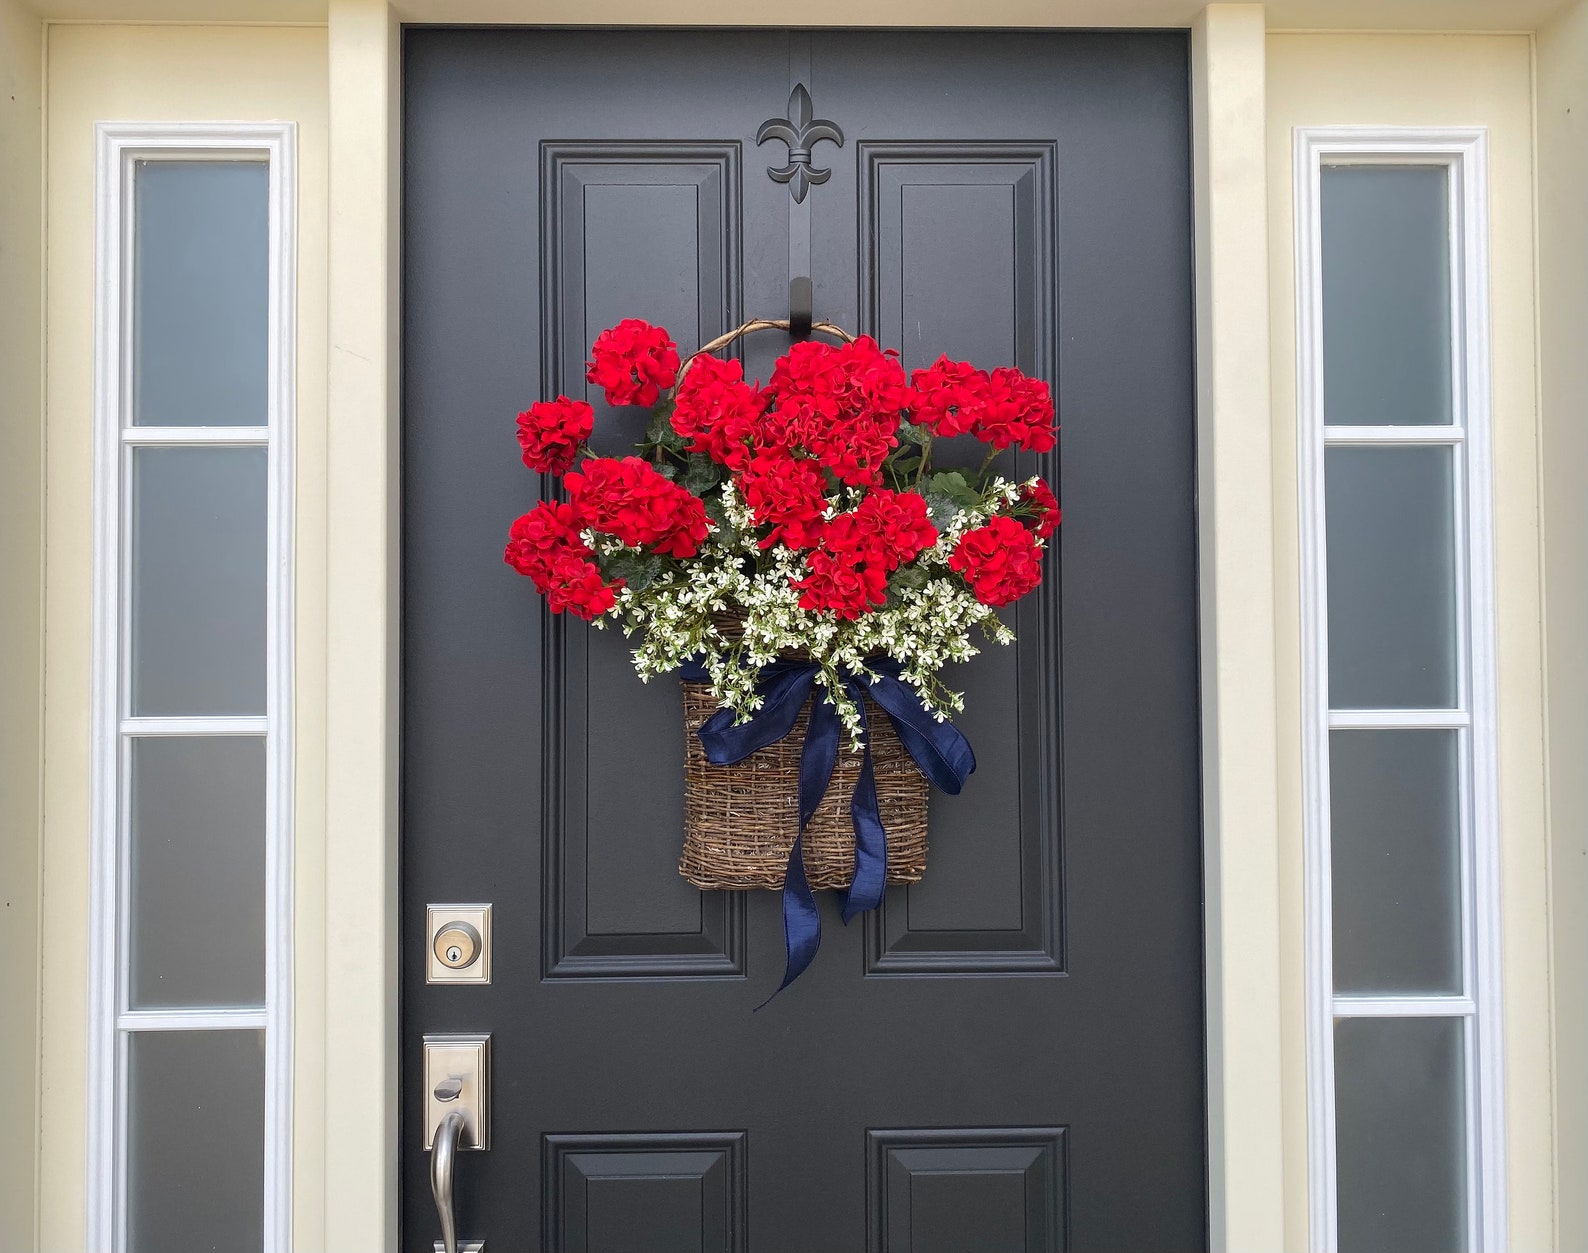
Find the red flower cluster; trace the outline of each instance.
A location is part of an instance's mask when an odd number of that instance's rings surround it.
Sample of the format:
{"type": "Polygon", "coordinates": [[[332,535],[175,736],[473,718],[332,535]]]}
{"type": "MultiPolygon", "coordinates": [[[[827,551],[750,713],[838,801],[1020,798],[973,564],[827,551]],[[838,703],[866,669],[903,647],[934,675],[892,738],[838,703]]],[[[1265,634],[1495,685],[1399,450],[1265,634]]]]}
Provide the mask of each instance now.
{"type": "Polygon", "coordinates": [[[942,437],[969,434],[1001,450],[1016,445],[1039,452],[1051,450],[1055,442],[1055,412],[1050,391],[1045,381],[1030,378],[1014,368],[1000,367],[989,374],[963,362],[953,362],[943,355],[929,368],[914,371],[911,379],[914,395],[912,418],[942,437]]]}
{"type": "Polygon", "coordinates": [[[1019,599],[1041,583],[1040,549],[1032,533],[1010,516],[994,516],[987,524],[964,533],[949,560],[949,567],[965,577],[977,599],[987,606],[1001,607],[1019,599]]]}
{"type": "Polygon", "coordinates": [[[1051,489],[1045,481],[1038,476],[1029,486],[1023,486],[1020,493],[1020,504],[1031,511],[1031,518],[1037,538],[1048,539],[1060,525],[1062,516],[1059,504],[1051,489]]]}
{"type": "Polygon", "coordinates": [[[524,464],[531,469],[543,473],[562,474],[570,468],[579,449],[593,432],[593,408],[586,402],[559,395],[556,401],[538,401],[517,417],[517,436],[524,464]]]}
{"type": "Polygon", "coordinates": [[[591,559],[593,552],[580,538],[581,522],[573,505],[544,501],[512,524],[505,560],[521,574],[531,578],[553,612],[568,611],[588,620],[608,611],[615,602],[615,592],[623,580],[608,585],[591,559]]]}
{"type": "Polygon", "coordinates": [[[599,335],[592,347],[592,360],[587,363],[587,380],[601,387],[609,404],[650,406],[655,404],[662,389],[674,387],[680,362],[675,344],[665,330],[638,319],[626,319],[599,335]]]}
{"type": "Polygon", "coordinates": [[[650,463],[632,456],[620,459],[594,457],[584,462],[579,472],[568,474],[564,480],[573,506],[585,526],[611,536],[632,547],[650,547],[665,555],[681,558],[694,557],[710,528],[702,500],[661,475],[650,463]]]}
{"type": "Polygon", "coordinates": [[[897,442],[897,428],[911,397],[907,381],[894,353],[882,351],[870,337],[862,337],[838,347],[814,341],[798,342],[777,362],[767,388],[772,404],[760,431],[761,441],[788,448],[803,447],[845,484],[858,487],[880,487],[883,461],[897,442]]]}
{"type": "Polygon", "coordinates": [[[675,433],[689,441],[690,451],[704,454],[738,472],[744,470],[751,456],[750,442],[758,433],[767,397],[744,380],[742,362],[705,355],[696,359],[679,386],[671,422],[675,433]]]}
{"type": "Polygon", "coordinates": [[[564,480],[571,498],[569,502],[543,502],[513,523],[504,557],[507,563],[534,582],[554,613],[568,611],[589,620],[612,608],[621,579],[607,583],[593,560],[594,551],[579,538],[584,529],[610,534],[631,547],[647,547],[673,557],[693,557],[709,531],[703,502],[637,457],[620,459],[588,458],[580,473],[568,474],[564,480]]]}
{"type": "Polygon", "coordinates": [[[816,461],[796,457],[786,449],[773,448],[757,452],[749,461],[738,483],[757,523],[773,528],[758,544],[764,549],[778,543],[795,550],[810,549],[820,542],[824,527],[826,482],[816,461]]]}
{"type": "Polygon", "coordinates": [[[836,516],[827,525],[822,537],[822,548],[807,557],[808,576],[791,584],[802,592],[800,607],[814,612],[831,611],[840,619],[853,619],[886,601],[887,575],[936,542],[939,534],[929,519],[926,501],[917,493],[875,489],[853,510],[836,516]]]}

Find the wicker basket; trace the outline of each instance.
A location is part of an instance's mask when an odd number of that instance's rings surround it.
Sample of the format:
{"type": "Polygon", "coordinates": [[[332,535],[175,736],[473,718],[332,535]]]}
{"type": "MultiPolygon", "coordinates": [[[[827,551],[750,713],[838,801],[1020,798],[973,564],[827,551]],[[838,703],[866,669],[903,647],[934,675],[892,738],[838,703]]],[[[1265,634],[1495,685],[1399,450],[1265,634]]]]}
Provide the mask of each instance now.
{"type": "MultiPolygon", "coordinates": [[[[798,829],[798,787],[800,758],[810,709],[803,710],[789,735],[734,765],[711,765],[695,732],[719,707],[707,684],[683,683],[686,736],[685,783],[685,840],[679,873],[701,889],[777,889],[783,886],[788,860],[798,829]]],[[[880,813],[886,832],[889,884],[915,883],[921,880],[926,863],[928,783],[906,751],[886,714],[867,698],[867,724],[880,813]]],[[[812,889],[848,887],[854,875],[855,839],[850,803],[863,758],[841,746],[829,787],[805,833],[804,864],[812,889]]]]}

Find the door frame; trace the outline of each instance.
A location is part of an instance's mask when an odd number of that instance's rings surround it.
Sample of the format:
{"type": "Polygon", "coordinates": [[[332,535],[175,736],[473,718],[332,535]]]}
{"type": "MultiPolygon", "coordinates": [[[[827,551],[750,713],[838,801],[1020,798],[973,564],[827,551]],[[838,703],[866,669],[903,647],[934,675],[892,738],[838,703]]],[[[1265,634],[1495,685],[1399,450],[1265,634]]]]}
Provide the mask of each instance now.
{"type": "MultiPolygon", "coordinates": [[[[1281,1247],[1284,1240],[1279,889],[1272,466],[1270,445],[1267,240],[1252,224],[1266,221],[1264,146],[1265,23],[1261,4],[1213,4],[1191,26],[1202,719],[1209,1235],[1212,1248],[1281,1247]]],[[[327,554],[326,919],[324,1070],[313,1086],[324,1093],[322,1156],[300,1151],[294,1174],[325,1189],[325,1247],[394,1248],[399,1244],[397,1145],[399,1102],[397,855],[399,704],[400,145],[402,21],[445,20],[443,0],[409,3],[401,14],[382,0],[332,0],[329,23],[330,141],[328,533],[362,537],[361,545],[331,544],[327,554]]],[[[537,4],[536,24],[604,25],[574,0],[537,4]]],[[[767,0],[743,0],[724,25],[782,24],[789,15],[767,0]]],[[[1061,0],[1043,26],[1099,25],[1094,4],[1061,0]]],[[[994,3],[981,20],[1025,24],[1014,3],[994,3]]]]}

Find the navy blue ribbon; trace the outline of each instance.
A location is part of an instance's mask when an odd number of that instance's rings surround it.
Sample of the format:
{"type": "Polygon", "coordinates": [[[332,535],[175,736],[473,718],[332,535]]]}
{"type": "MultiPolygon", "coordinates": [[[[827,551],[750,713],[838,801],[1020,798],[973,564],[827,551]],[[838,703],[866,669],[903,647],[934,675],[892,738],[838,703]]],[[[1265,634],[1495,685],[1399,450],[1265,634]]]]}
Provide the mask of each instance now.
{"type": "MultiPolygon", "coordinates": [[[[820,945],[820,920],[803,862],[803,834],[826,793],[836,763],[842,729],[836,708],[823,692],[814,699],[801,755],[799,789],[799,830],[790,853],[782,898],[787,958],[785,976],[774,997],[809,967],[820,945]]],[[[899,662],[880,658],[863,673],[846,672],[841,680],[860,713],[862,732],[866,731],[865,695],[869,695],[886,712],[902,743],[928,780],[942,791],[956,795],[975,768],[974,754],[966,738],[948,721],[940,721],[924,707],[915,689],[901,679],[899,662]]],[[[761,669],[756,688],[763,704],[746,722],[736,723],[734,710],[718,709],[697,732],[710,763],[731,765],[788,736],[811,695],[820,668],[810,661],[777,661],[761,669]]],[[[886,834],[879,811],[868,733],[859,776],[850,805],[855,835],[855,872],[850,888],[838,890],[844,923],[881,903],[887,876],[886,834]]],[[[709,675],[697,661],[684,665],[680,677],[691,682],[708,681],[709,675]]]]}

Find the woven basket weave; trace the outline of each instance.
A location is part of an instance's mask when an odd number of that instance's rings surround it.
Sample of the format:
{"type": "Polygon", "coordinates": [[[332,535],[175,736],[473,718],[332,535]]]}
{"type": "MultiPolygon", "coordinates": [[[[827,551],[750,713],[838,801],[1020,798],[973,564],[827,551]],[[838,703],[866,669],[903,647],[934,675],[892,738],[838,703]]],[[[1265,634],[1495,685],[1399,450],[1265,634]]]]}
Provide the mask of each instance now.
{"type": "MultiPolygon", "coordinates": [[[[707,684],[683,683],[686,734],[685,791],[686,832],[679,873],[701,889],[777,889],[783,886],[789,856],[798,831],[798,788],[800,759],[810,708],[803,710],[788,736],[734,765],[711,765],[695,732],[719,707],[707,684]]],[[[867,722],[880,814],[886,833],[889,884],[915,883],[921,880],[926,863],[928,783],[902,745],[887,715],[867,698],[867,722]]],[[[804,867],[813,890],[849,886],[854,874],[855,836],[849,805],[863,759],[842,742],[831,782],[804,836],[804,867]]]]}

